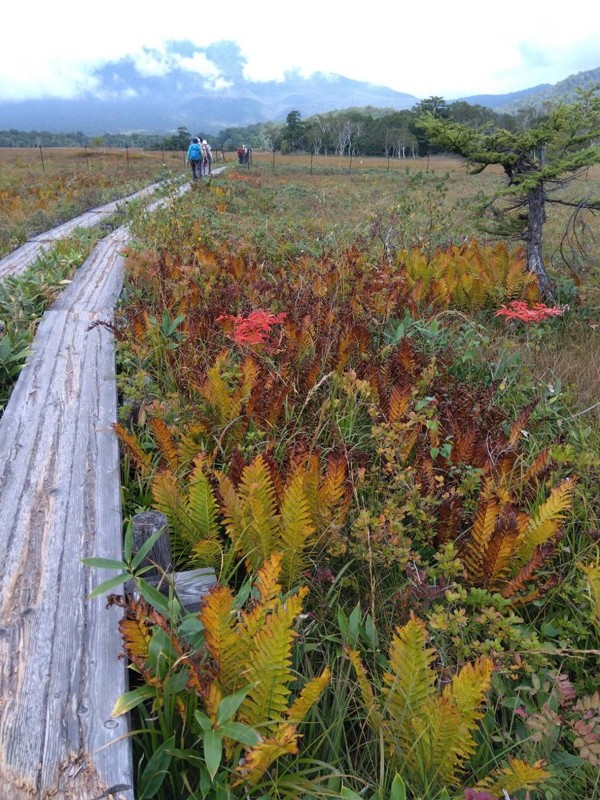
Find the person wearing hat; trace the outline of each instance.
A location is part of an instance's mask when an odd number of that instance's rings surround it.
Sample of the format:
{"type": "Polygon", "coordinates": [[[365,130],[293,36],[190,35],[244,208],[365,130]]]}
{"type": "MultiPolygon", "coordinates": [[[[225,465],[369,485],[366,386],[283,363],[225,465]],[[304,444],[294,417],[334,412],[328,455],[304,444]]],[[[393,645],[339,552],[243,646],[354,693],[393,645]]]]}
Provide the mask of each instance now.
{"type": "Polygon", "coordinates": [[[188,148],[186,160],[191,166],[193,181],[201,177],[202,152],[202,148],[198,137],[194,137],[191,142],[188,148]]]}

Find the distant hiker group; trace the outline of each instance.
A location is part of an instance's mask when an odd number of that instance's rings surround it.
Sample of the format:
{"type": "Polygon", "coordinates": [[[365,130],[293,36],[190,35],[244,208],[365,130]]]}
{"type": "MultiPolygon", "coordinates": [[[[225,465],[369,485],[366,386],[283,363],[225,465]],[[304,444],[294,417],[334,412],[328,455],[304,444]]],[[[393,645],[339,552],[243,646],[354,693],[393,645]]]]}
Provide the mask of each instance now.
{"type": "Polygon", "coordinates": [[[212,171],[212,154],[210,145],[204,140],[200,141],[199,137],[194,137],[191,142],[188,148],[186,161],[190,164],[192,172],[192,176],[194,180],[204,177],[210,176],[212,171]]]}
{"type": "Polygon", "coordinates": [[[249,165],[251,160],[251,149],[242,144],[237,150],[239,164],[245,164],[249,165]]]}

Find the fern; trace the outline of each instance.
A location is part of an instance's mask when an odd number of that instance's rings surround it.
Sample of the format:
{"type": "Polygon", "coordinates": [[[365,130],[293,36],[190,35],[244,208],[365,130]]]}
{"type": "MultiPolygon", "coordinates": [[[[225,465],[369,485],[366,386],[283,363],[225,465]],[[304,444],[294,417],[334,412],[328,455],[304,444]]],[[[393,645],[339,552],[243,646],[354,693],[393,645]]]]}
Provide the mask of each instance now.
{"type": "Polygon", "coordinates": [[[280,515],[281,533],[280,533],[282,548],[284,555],[282,568],[284,584],[288,589],[292,587],[299,576],[306,567],[305,553],[314,541],[315,528],[311,521],[308,503],[304,489],[305,474],[303,470],[297,469],[284,492],[280,515]]]}
{"type": "Polygon", "coordinates": [[[258,745],[247,751],[241,762],[236,768],[236,774],[240,777],[231,785],[235,787],[242,785],[255,786],[260,780],[272,763],[283,755],[298,753],[298,736],[295,726],[288,723],[283,723],[276,728],[273,734],[258,745]]]}
{"type": "Polygon", "coordinates": [[[233,595],[226,587],[217,586],[209,594],[198,616],[204,627],[206,648],[211,660],[205,671],[205,684],[201,693],[207,713],[214,722],[220,699],[241,687],[250,687],[236,714],[236,720],[259,730],[265,737],[256,747],[246,746],[244,758],[236,762],[237,785],[243,783],[250,785],[259,780],[273,760],[286,753],[296,753],[298,736],[296,725],[302,722],[309,710],[318,700],[330,679],[329,669],[306,684],[296,699],[289,703],[297,676],[292,668],[293,646],[296,635],[294,628],[308,590],[303,589],[282,601],[280,593],[281,554],[274,554],[263,566],[255,583],[258,597],[246,610],[236,613],[233,595]]]}
{"type": "Polygon", "coordinates": [[[503,796],[505,792],[510,795],[517,791],[524,790],[535,790],[539,785],[550,777],[549,773],[538,764],[530,765],[523,761],[515,758],[510,760],[506,766],[494,772],[484,780],[477,784],[476,789],[489,792],[498,796],[503,796]]]}
{"type": "Polygon", "coordinates": [[[152,418],[149,424],[153,431],[156,444],[161,454],[165,459],[170,470],[175,471],[179,468],[179,457],[176,444],[164,420],[157,418],[152,418]]]}
{"type": "Polygon", "coordinates": [[[240,638],[236,630],[233,604],[234,600],[233,595],[227,587],[216,586],[207,596],[198,617],[204,626],[206,647],[214,663],[217,677],[216,681],[223,696],[231,694],[242,685],[247,683],[242,673],[247,653],[244,652],[240,638]]]}
{"type": "Polygon", "coordinates": [[[256,569],[277,550],[277,540],[278,524],[274,486],[267,466],[263,457],[259,456],[244,469],[240,486],[236,491],[225,476],[221,476],[220,483],[223,499],[224,525],[235,550],[246,558],[249,568],[256,569]]]}
{"type": "Polygon", "coordinates": [[[152,456],[143,449],[137,437],[125,429],[123,425],[119,423],[114,423],[113,429],[124,447],[134,462],[140,470],[143,477],[149,476],[152,471],[152,456]]]}
{"type": "Polygon", "coordinates": [[[519,563],[523,563],[531,557],[535,548],[552,539],[558,531],[567,511],[571,509],[574,490],[576,482],[572,477],[563,481],[557,486],[553,488],[549,497],[539,508],[528,524],[521,539],[516,555],[519,563]]]}
{"type": "Polygon", "coordinates": [[[426,632],[424,623],[412,616],[410,621],[402,628],[397,628],[391,644],[389,658],[389,670],[384,673],[383,680],[382,696],[384,700],[384,711],[392,717],[400,738],[405,744],[410,742],[413,736],[409,723],[412,718],[419,715],[423,707],[432,694],[435,681],[435,672],[430,668],[435,657],[433,649],[425,648],[426,632]]]}
{"type": "Polygon", "coordinates": [[[388,668],[384,673],[378,694],[370,681],[357,653],[350,650],[349,655],[357,676],[362,701],[367,713],[367,721],[384,739],[396,769],[406,775],[411,783],[419,783],[421,789],[457,785],[459,772],[475,749],[474,732],[482,713],[481,709],[491,682],[492,662],[483,656],[473,664],[467,664],[440,695],[435,688],[436,675],[432,667],[436,652],[426,646],[427,635],[424,623],[412,616],[409,622],[395,632],[390,647],[388,668]]]}
{"type": "Polygon", "coordinates": [[[245,673],[245,682],[257,684],[246,697],[240,708],[240,718],[252,727],[261,723],[271,727],[283,718],[287,708],[287,699],[291,692],[289,685],[293,679],[293,673],[291,668],[292,644],[296,635],[292,626],[302,607],[302,601],[308,590],[302,590],[297,594],[288,598],[285,604],[279,604],[266,619],[262,629],[255,634],[245,673]]]}

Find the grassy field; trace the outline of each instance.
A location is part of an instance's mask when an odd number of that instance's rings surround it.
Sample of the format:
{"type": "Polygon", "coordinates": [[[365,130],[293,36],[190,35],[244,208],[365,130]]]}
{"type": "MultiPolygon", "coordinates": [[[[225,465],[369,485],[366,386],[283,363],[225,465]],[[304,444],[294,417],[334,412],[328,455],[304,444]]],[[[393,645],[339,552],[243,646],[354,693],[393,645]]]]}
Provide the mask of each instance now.
{"type": "MultiPolygon", "coordinates": [[[[249,169],[235,165],[153,215],[135,220],[118,326],[125,516],[150,507],[167,514],[174,557],[181,568],[213,564],[222,583],[196,617],[150,592],[131,560],[127,566],[148,604],[127,607],[128,617],[146,632],[143,641],[128,627],[123,642],[133,665],[132,694],[123,702],[136,712],[138,786],[145,796],[162,798],[409,798],[413,800],[570,800],[600,797],[598,663],[600,475],[596,253],[592,250],[566,269],[560,258],[562,217],[549,213],[545,251],[564,314],[538,324],[506,323],[494,313],[515,298],[537,301],[516,242],[498,244],[480,232],[476,204],[502,181],[500,174],[468,176],[457,161],[424,160],[388,170],[384,161],[344,170],[337,159],[275,159],[258,153],[249,169]]],[[[598,233],[597,220],[589,219],[586,236],[598,233]]],[[[598,175],[585,177],[597,191],[598,175]]]]}
{"type": "Polygon", "coordinates": [[[0,257],[23,243],[30,237],[49,229],[93,208],[132,193],[146,185],[183,170],[184,155],[180,153],[100,148],[42,148],[0,148],[0,257]]]}

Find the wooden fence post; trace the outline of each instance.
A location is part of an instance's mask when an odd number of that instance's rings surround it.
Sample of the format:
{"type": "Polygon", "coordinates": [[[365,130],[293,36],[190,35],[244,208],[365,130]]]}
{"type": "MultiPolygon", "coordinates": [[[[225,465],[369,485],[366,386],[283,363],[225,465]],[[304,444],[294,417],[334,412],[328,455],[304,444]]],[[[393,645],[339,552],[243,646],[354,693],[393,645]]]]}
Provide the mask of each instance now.
{"type": "MultiPolygon", "coordinates": [[[[143,574],[142,578],[168,596],[170,587],[172,587],[185,613],[195,612],[199,610],[203,596],[217,583],[214,568],[201,568],[179,572],[172,572],[170,543],[166,516],[159,511],[148,511],[137,514],[133,518],[133,528],[134,552],[138,551],[144,542],[160,529],[164,530],[140,566],[153,568],[143,574]]],[[[136,588],[132,581],[126,585],[126,593],[133,594],[136,588]]]]}

